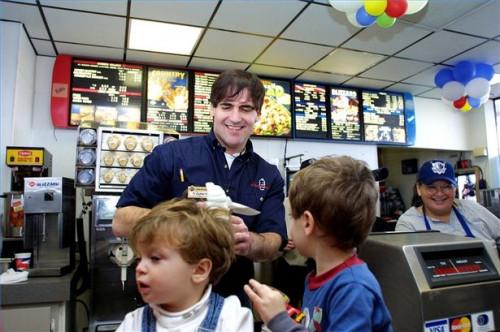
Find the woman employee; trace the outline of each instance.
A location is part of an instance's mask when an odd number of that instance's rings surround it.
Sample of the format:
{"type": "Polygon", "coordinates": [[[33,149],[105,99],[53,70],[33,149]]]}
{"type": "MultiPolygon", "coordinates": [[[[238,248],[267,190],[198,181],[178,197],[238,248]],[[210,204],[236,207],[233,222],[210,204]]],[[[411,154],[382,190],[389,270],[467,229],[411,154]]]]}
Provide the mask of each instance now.
{"type": "Polygon", "coordinates": [[[438,230],[443,233],[479,238],[487,241],[495,247],[500,238],[500,220],[488,210],[474,201],[454,199],[457,185],[453,168],[450,163],[440,160],[431,160],[424,163],[419,170],[416,186],[416,196],[414,200],[414,206],[405,212],[398,220],[395,230],[400,231],[438,230]]]}

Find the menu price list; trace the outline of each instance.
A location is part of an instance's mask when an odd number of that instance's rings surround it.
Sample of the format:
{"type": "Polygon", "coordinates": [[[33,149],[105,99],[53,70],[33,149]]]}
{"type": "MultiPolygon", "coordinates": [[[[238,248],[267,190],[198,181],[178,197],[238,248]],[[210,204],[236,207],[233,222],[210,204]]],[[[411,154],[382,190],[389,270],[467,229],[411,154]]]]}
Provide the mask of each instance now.
{"type": "Polygon", "coordinates": [[[157,68],[148,68],[147,112],[146,117],[148,122],[154,127],[160,129],[171,129],[180,132],[188,132],[188,111],[189,101],[188,78],[188,71],[172,70],[157,68]]]}
{"type": "Polygon", "coordinates": [[[193,131],[196,133],[207,133],[211,130],[213,122],[211,111],[211,105],[210,101],[211,87],[219,75],[219,74],[199,72],[194,72],[194,99],[193,122],[193,131]]]}
{"type": "Polygon", "coordinates": [[[331,116],[331,138],[338,140],[342,140],[361,141],[361,128],[358,95],[357,90],[332,88],[330,94],[331,116]]]}
{"type": "Polygon", "coordinates": [[[296,137],[303,138],[328,138],[326,99],[326,87],[321,85],[296,83],[294,86],[295,121],[295,131],[296,137]]]}
{"type": "Polygon", "coordinates": [[[136,122],[140,121],[140,112],[142,101],[142,79],[143,67],[138,65],[82,60],[74,60],[72,74],[72,87],[71,110],[70,125],[78,125],[82,121],[94,121],[100,123],[113,124],[117,121],[127,121],[136,122]]]}
{"type": "Polygon", "coordinates": [[[366,91],[362,91],[364,129],[365,137],[365,141],[389,143],[406,143],[405,117],[404,108],[404,100],[402,95],[393,93],[366,91]]]}

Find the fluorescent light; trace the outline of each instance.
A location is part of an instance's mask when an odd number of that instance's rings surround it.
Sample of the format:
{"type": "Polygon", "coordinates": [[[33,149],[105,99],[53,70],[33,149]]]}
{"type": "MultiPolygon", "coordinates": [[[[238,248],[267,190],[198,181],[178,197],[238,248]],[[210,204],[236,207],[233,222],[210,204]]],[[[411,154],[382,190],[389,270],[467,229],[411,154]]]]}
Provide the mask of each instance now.
{"type": "Polygon", "coordinates": [[[132,19],[130,25],[128,48],[138,50],[144,50],[165,53],[172,53],[177,54],[190,55],[202,31],[200,28],[182,25],[163,23],[132,19]]]}

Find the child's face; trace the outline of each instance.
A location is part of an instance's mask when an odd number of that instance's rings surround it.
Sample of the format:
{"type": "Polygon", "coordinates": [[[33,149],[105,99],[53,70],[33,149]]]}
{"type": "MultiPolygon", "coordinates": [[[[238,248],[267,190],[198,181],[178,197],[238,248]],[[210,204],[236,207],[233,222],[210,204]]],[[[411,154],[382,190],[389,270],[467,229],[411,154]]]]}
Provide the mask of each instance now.
{"type": "Polygon", "coordinates": [[[304,228],[302,223],[303,215],[296,219],[291,216],[291,221],[292,219],[290,234],[299,253],[304,256],[309,257],[306,252],[307,246],[306,244],[304,228]]]}
{"type": "Polygon", "coordinates": [[[193,290],[192,277],[196,268],[196,264],[189,264],[183,259],[178,251],[164,244],[160,245],[154,243],[151,245],[137,247],[137,254],[138,260],[136,270],[136,279],[138,289],[142,297],[145,302],[159,305],[165,310],[173,312],[182,310],[187,308],[195,303],[199,300],[193,290]]]}

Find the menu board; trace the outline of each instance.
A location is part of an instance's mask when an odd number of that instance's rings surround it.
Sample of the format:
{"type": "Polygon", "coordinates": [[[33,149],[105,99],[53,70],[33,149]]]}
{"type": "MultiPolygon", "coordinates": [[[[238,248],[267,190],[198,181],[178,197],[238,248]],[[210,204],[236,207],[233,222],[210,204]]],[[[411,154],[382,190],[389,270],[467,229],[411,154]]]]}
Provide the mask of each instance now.
{"type": "Polygon", "coordinates": [[[326,87],[321,85],[297,83],[294,85],[295,125],[295,136],[299,138],[328,138],[326,99],[326,87]]]}
{"type": "Polygon", "coordinates": [[[402,94],[371,91],[362,91],[362,96],[364,131],[364,137],[365,141],[385,143],[393,143],[406,144],[406,139],[404,101],[402,94]]]}
{"type": "Polygon", "coordinates": [[[70,125],[78,125],[83,121],[94,121],[101,124],[108,125],[115,125],[117,121],[140,123],[141,117],[142,93],[142,85],[143,67],[139,65],[106,62],[87,60],[74,60],[73,64],[71,82],[71,106],[70,125]]]}
{"type": "Polygon", "coordinates": [[[213,119],[211,112],[211,105],[210,101],[211,87],[219,75],[219,74],[200,72],[194,72],[194,98],[193,121],[193,132],[198,133],[208,133],[212,129],[213,119]]]}
{"type": "Polygon", "coordinates": [[[331,138],[339,140],[344,140],[361,141],[361,129],[359,104],[357,91],[352,89],[348,89],[332,88],[330,94],[331,116],[331,138]]]}
{"type": "Polygon", "coordinates": [[[163,69],[159,68],[148,68],[147,112],[146,116],[147,122],[151,124],[150,127],[158,130],[169,129],[181,132],[188,132],[188,110],[189,102],[188,79],[188,71],[163,69]]]}
{"type": "Polygon", "coordinates": [[[290,137],[291,135],[292,122],[291,115],[291,106],[290,83],[283,80],[261,79],[265,89],[265,95],[260,115],[258,120],[254,126],[254,135],[261,136],[290,137]]]}

